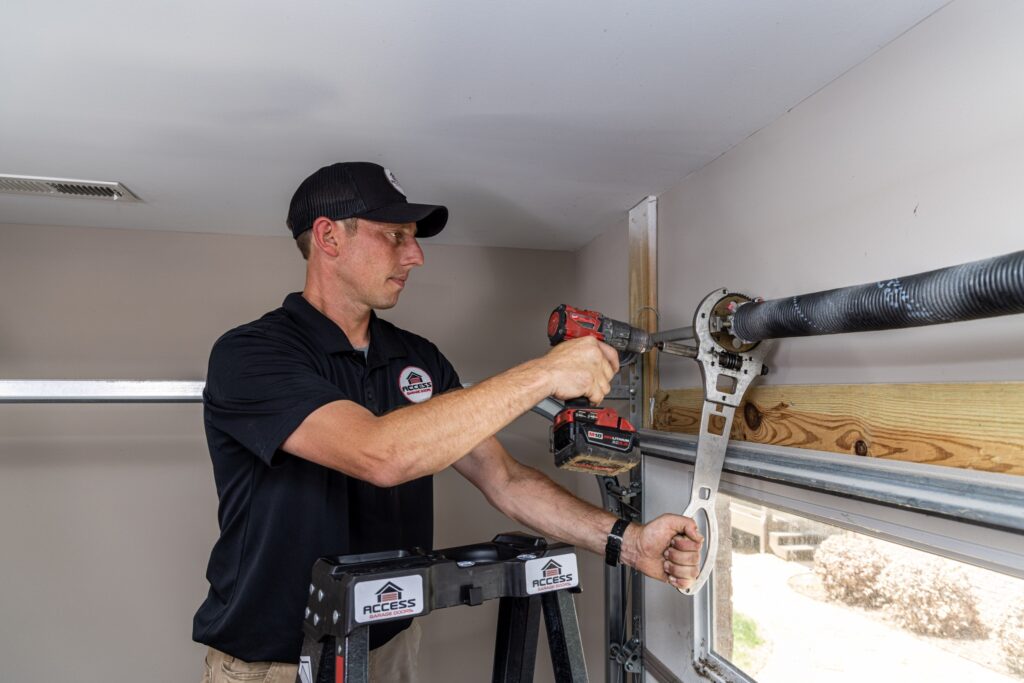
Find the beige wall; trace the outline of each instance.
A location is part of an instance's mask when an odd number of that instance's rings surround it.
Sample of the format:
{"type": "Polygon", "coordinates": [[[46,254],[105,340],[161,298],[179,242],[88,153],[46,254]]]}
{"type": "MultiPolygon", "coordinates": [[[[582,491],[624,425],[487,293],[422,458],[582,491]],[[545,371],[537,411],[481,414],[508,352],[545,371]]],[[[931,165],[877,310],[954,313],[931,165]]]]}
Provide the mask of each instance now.
{"type": "MultiPolygon", "coordinates": [[[[714,288],[723,287],[766,297],[779,297],[898,276],[1024,249],[1024,39],[1024,3],[1008,0],[957,0],[745,142],[659,196],[659,297],[662,329],[689,325],[698,302],[714,288]]],[[[768,383],[827,383],[1024,380],[1024,315],[989,320],[908,330],[780,341],[769,362],[774,371],[768,383]]],[[[577,255],[580,283],[598,273],[623,273],[628,264],[626,223],[622,220],[577,255]]],[[[700,381],[695,362],[661,356],[661,387],[697,386],[700,381]]],[[[586,303],[609,311],[622,304],[623,287],[601,291],[599,283],[586,303]]],[[[676,509],[648,510],[648,514],[681,511],[690,492],[681,486],[676,509]]]]}
{"type": "MultiPolygon", "coordinates": [[[[0,663],[2,680],[135,681],[142,670],[146,680],[174,683],[199,679],[202,649],[190,642],[191,616],[205,594],[204,566],[216,532],[216,500],[198,405],[0,405],[0,663]]],[[[7,225],[0,227],[0,378],[109,378],[202,379],[210,345],[223,331],[279,305],[286,292],[302,289],[303,265],[291,239],[7,225]]],[[[449,356],[467,383],[476,381],[546,350],[546,313],[574,289],[574,256],[561,252],[425,245],[427,265],[414,274],[399,306],[384,317],[434,340],[449,356]]],[[[496,605],[443,611],[426,619],[425,681],[484,680],[489,676],[496,605]]],[[[483,541],[515,525],[487,506],[479,492],[447,471],[436,478],[437,546],[483,541]]],[[[547,453],[547,422],[527,414],[502,436],[514,455],[549,472],[572,489],[579,479],[552,471],[547,453]]],[[[591,585],[580,607],[600,619],[601,583],[591,585]]]]}
{"type": "MultiPolygon", "coordinates": [[[[1020,75],[1024,46],[1018,29],[1024,22],[1024,4],[1010,0],[955,1],[763,130],[659,196],[659,294],[662,329],[688,325],[698,302],[712,289],[722,287],[771,298],[884,279],[1024,249],[1024,82],[1020,75]]],[[[769,362],[774,370],[768,383],[809,383],[1018,380],[1024,378],[1024,318],[1017,316],[928,328],[780,341],[769,362]]],[[[625,223],[613,227],[578,256],[580,278],[627,264],[625,223]],[[601,248],[601,242],[622,244],[622,251],[601,248]]],[[[692,386],[700,381],[694,362],[661,356],[662,387],[692,386]]]]}
{"type": "MultiPolygon", "coordinates": [[[[659,198],[659,284],[663,326],[687,325],[699,300],[718,286],[772,298],[900,276],[1024,249],[1024,85],[1020,73],[1024,50],[1019,28],[1024,20],[1024,4],[1010,0],[957,0],[775,122],[659,198]]],[[[781,341],[769,362],[776,371],[767,381],[794,384],[811,383],[1004,380],[1024,378],[1024,320],[1020,316],[937,327],[781,341]]],[[[663,386],[681,386],[697,382],[696,365],[688,360],[662,360],[663,386]]]]}

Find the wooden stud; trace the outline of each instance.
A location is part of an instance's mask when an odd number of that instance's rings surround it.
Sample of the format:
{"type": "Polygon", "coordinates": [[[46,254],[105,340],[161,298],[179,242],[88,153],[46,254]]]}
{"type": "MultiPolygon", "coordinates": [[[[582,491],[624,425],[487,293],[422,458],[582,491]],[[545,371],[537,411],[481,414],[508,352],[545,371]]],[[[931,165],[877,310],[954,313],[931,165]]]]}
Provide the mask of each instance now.
{"type": "MultiPolygon", "coordinates": [[[[841,453],[853,456],[874,457],[1024,475],[1024,382],[999,383],[754,386],[737,412],[731,431],[731,439],[841,453]]],[[[703,393],[699,388],[657,392],[654,425],[655,429],[696,434],[700,421],[703,393]]]]}
{"type": "MultiPolygon", "coordinates": [[[[630,324],[648,331],[657,331],[657,197],[649,196],[629,211],[629,298],[630,324]]],[[[642,375],[644,390],[642,401],[643,427],[650,427],[650,401],[659,387],[657,350],[644,354],[642,375]]]]}

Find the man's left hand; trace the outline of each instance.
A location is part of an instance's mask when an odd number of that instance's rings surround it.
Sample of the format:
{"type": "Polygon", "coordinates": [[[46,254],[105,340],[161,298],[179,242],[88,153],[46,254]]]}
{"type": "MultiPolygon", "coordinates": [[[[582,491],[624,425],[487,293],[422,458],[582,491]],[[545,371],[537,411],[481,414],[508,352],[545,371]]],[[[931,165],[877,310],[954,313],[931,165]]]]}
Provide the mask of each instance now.
{"type": "Polygon", "coordinates": [[[673,514],[663,514],[645,525],[631,524],[626,530],[623,541],[622,560],[651,578],[667,582],[677,588],[687,588],[692,584],[700,570],[700,551],[704,539],[693,519],[673,514]]]}

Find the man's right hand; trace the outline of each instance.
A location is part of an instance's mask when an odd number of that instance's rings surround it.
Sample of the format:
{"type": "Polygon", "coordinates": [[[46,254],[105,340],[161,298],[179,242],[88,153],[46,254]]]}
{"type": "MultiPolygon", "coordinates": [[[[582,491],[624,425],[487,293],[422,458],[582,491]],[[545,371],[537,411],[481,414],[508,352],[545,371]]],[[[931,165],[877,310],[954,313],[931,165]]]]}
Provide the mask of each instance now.
{"type": "Polygon", "coordinates": [[[618,351],[593,337],[587,336],[563,342],[554,347],[540,360],[550,377],[550,396],[563,400],[585,397],[594,405],[599,404],[611,389],[610,382],[619,369],[618,351]]]}

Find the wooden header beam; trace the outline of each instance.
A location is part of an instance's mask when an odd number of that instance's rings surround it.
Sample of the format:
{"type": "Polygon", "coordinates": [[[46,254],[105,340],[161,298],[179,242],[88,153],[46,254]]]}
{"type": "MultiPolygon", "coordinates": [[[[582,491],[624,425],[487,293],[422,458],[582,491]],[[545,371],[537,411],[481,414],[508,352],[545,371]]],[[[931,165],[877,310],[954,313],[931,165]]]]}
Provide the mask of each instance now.
{"type": "MultiPolygon", "coordinates": [[[[733,422],[731,439],[864,456],[1024,475],[1024,382],[998,383],[928,384],[799,385],[791,386],[767,385],[752,387],[733,422]]],[[[657,392],[654,429],[696,434],[701,414],[702,391],[697,388],[657,392]]]]}

